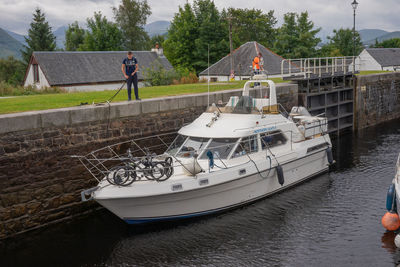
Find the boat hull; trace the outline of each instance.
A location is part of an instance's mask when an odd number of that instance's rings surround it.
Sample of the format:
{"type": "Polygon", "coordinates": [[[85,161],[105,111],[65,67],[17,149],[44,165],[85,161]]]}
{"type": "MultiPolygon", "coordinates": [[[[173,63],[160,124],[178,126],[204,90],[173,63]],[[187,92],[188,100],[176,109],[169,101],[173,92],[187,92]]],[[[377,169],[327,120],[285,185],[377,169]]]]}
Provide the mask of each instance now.
{"type": "MultiPolygon", "coordinates": [[[[129,224],[137,224],[168,220],[174,220],[202,216],[220,212],[239,207],[256,201],[288,188],[329,170],[328,162],[325,150],[304,156],[304,157],[281,164],[283,171],[285,183],[281,186],[279,183],[277,176],[276,168],[259,173],[255,172],[233,179],[228,182],[218,184],[194,190],[178,192],[162,195],[144,197],[128,198],[100,199],[95,200],[129,224]]],[[[237,170],[231,173],[226,172],[225,175],[238,175],[237,170]]],[[[249,162],[249,170],[253,163],[249,162]]]]}

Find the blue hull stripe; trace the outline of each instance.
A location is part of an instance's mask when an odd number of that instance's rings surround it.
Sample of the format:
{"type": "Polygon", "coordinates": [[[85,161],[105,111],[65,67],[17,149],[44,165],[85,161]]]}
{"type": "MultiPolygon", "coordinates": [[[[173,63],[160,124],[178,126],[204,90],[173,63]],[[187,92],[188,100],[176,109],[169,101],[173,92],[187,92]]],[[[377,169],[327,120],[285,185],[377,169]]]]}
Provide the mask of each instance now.
{"type": "Polygon", "coordinates": [[[125,222],[129,224],[141,224],[154,222],[163,221],[168,221],[186,219],[202,216],[208,215],[214,213],[220,212],[231,208],[225,208],[223,209],[206,211],[202,212],[176,216],[164,217],[160,217],[141,219],[124,219],[125,222]]]}

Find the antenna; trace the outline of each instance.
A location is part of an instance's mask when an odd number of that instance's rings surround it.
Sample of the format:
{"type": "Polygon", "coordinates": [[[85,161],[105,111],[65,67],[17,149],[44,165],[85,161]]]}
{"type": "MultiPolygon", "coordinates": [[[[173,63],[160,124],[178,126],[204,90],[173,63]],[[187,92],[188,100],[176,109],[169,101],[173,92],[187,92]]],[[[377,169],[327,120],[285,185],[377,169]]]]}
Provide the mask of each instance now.
{"type": "Polygon", "coordinates": [[[210,69],[209,63],[210,65],[209,60],[209,43],[208,45],[208,103],[207,108],[208,108],[210,104],[209,105],[210,99],[210,80],[209,67],[210,69]]]}
{"type": "Polygon", "coordinates": [[[229,25],[229,37],[230,53],[229,58],[230,56],[230,70],[231,68],[230,75],[231,78],[233,74],[234,76],[234,63],[233,52],[232,35],[232,15],[230,11],[229,13],[228,19],[229,25]]]}

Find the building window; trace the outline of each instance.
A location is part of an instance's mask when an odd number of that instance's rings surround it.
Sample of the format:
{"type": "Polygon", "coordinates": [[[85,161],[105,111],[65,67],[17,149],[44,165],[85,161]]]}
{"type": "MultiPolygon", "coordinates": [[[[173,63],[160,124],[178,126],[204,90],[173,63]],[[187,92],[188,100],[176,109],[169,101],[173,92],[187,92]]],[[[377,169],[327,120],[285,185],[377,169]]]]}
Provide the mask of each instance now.
{"type": "Polygon", "coordinates": [[[36,64],[34,64],[32,65],[33,69],[33,77],[34,83],[38,83],[39,81],[39,72],[38,65],[36,64]]]}

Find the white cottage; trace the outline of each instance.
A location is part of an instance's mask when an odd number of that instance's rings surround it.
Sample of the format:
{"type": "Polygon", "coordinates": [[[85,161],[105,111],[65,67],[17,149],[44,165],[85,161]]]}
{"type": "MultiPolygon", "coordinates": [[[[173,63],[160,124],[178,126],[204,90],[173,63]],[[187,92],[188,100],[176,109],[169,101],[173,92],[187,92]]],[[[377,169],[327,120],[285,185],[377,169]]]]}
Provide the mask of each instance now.
{"type": "Polygon", "coordinates": [[[356,57],[356,70],[360,71],[373,70],[380,70],[393,71],[400,70],[400,48],[365,48],[361,53],[357,59],[356,57]]]}
{"type": "MultiPolygon", "coordinates": [[[[24,81],[24,86],[34,85],[38,88],[54,86],[60,87],[69,90],[85,91],[106,90],[113,90],[118,88],[122,85],[124,78],[121,69],[122,60],[126,57],[127,51],[87,51],[77,52],[56,51],[52,52],[33,52],[26,73],[24,81]]],[[[137,58],[139,65],[139,70],[138,74],[139,86],[142,86],[145,78],[143,72],[144,69],[159,65],[168,70],[173,68],[162,52],[154,50],[152,51],[133,51],[134,56],[137,58]]]]}

